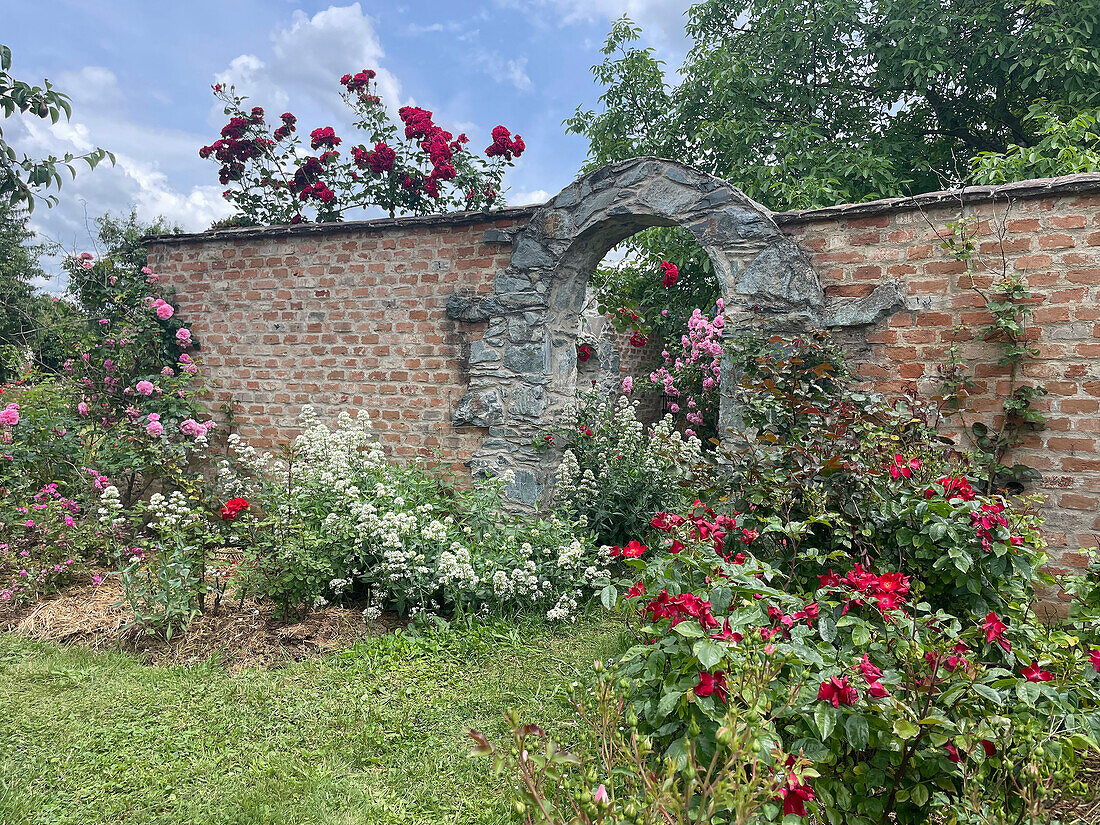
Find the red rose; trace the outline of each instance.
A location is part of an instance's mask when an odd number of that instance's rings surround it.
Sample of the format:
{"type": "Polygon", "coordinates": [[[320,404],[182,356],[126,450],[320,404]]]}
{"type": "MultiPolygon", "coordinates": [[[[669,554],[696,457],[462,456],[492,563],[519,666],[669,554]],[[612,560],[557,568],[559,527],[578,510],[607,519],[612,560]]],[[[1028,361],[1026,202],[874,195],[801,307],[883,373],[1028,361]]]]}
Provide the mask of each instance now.
{"type": "Polygon", "coordinates": [[[584,363],[590,360],[592,356],[592,351],[589,345],[585,344],[577,345],[577,358],[579,362],[584,363]]]}
{"type": "Polygon", "coordinates": [[[229,500],[221,509],[221,516],[223,520],[234,520],[240,513],[249,509],[249,502],[242,498],[235,498],[229,500]]]}
{"type": "Polygon", "coordinates": [[[713,674],[703,671],[699,671],[697,684],[694,689],[694,693],[700,697],[708,697],[716,694],[721,701],[726,702],[726,692],[725,671],[718,671],[713,674]]]}
{"type": "Polygon", "coordinates": [[[636,330],[630,338],[630,344],[634,347],[638,348],[643,347],[648,343],[648,336],[640,330],[636,330]]]}
{"type": "Polygon", "coordinates": [[[1007,626],[994,611],[990,611],[986,617],[982,627],[986,634],[987,643],[993,643],[995,640],[1006,652],[1011,650],[1011,646],[1009,642],[1003,638],[1003,634],[1007,626]]]}
{"type": "Polygon", "coordinates": [[[660,265],[663,271],[663,287],[668,288],[674,285],[678,279],[678,269],[676,265],[663,260],[660,265]]]}
{"type": "Polygon", "coordinates": [[[818,701],[827,701],[837,708],[842,705],[848,706],[853,705],[858,701],[858,692],[854,687],[848,684],[847,677],[834,677],[822,682],[819,688],[818,701]]]}

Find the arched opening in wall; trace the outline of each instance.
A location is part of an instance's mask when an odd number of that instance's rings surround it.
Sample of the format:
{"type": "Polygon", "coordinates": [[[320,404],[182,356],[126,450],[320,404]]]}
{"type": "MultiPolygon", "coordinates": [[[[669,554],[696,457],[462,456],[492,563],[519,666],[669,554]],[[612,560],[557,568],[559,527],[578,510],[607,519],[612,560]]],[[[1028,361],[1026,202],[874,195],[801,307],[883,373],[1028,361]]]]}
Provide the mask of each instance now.
{"type": "MultiPolygon", "coordinates": [[[[579,396],[592,392],[603,398],[625,395],[638,402],[638,418],[648,425],[671,413],[679,428],[699,436],[705,442],[716,436],[720,397],[722,285],[710,255],[689,231],[677,225],[655,225],[629,234],[612,245],[588,271],[582,265],[598,252],[596,237],[608,243],[607,226],[598,228],[595,237],[577,239],[575,265],[566,260],[558,270],[551,307],[564,307],[570,295],[579,297],[583,282],[583,304],[575,319],[575,381],[555,370],[557,391],[568,394],[571,382],[579,396]]],[[[567,344],[555,337],[553,346],[560,371],[569,371],[567,344]]]]}

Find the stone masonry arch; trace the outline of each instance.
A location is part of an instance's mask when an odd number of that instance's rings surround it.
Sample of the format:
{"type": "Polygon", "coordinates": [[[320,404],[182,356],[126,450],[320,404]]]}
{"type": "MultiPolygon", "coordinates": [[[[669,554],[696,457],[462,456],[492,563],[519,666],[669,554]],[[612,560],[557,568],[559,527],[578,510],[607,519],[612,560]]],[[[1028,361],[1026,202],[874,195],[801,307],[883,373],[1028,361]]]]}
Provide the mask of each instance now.
{"type": "MultiPolygon", "coordinates": [[[[769,212],[723,180],[671,160],[638,158],[606,166],[581,177],[538,210],[512,238],[511,264],[496,276],[493,294],[475,297],[454,294],[448,303],[448,315],[456,320],[488,322],[483,338],[470,344],[470,388],[451,418],[454,424],[488,427],[488,436],[470,466],[475,474],[499,475],[511,469],[517,477],[506,492],[518,505],[535,506],[545,497],[556,461],[532,445],[551,423],[561,419],[575,399],[577,327],[588,279],[608,251],[625,238],[647,227],[680,225],[690,232],[710,256],[724,292],[726,335],[754,326],[786,333],[824,326],[869,323],[897,304],[900,294],[889,284],[869,299],[829,311],[818,274],[796,244],[781,232],[769,212]]],[[[722,393],[720,420],[732,421],[735,401],[731,393],[722,393]]]]}

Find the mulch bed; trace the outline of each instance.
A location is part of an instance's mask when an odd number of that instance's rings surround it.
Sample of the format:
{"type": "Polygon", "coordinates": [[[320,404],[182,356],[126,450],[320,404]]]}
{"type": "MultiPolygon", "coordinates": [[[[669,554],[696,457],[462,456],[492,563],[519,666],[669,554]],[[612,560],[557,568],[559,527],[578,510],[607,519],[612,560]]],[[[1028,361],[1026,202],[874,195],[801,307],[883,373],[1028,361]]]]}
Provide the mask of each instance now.
{"type": "Polygon", "coordinates": [[[0,629],[33,639],[100,650],[114,649],[132,653],[148,664],[162,665],[195,663],[215,657],[232,670],[278,666],[289,662],[346,648],[358,640],[391,632],[399,623],[396,617],[385,616],[375,621],[367,621],[359,610],[332,606],[315,610],[298,623],[276,620],[274,604],[234,599],[224,600],[216,613],[209,612],[196,617],[185,632],[174,635],[170,641],[131,625],[134,616],[125,602],[122,584],[111,576],[98,585],[78,584],[51,598],[29,606],[0,605],[0,629]]]}

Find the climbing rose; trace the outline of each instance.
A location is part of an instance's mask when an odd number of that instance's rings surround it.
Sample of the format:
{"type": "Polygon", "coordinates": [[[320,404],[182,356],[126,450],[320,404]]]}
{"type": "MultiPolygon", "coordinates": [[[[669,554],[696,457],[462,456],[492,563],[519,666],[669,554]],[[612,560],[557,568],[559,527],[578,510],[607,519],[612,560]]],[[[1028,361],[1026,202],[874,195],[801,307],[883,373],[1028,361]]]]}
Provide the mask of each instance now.
{"type": "Polygon", "coordinates": [[[676,265],[663,260],[660,265],[663,271],[663,287],[668,288],[674,285],[678,279],[678,269],[676,265]]]}
{"type": "Polygon", "coordinates": [[[833,677],[828,680],[822,682],[819,688],[818,700],[831,702],[837,709],[840,705],[851,706],[858,700],[858,693],[855,687],[848,684],[847,677],[833,677]]]}
{"type": "Polygon", "coordinates": [[[146,427],[147,434],[155,438],[160,436],[163,432],[163,426],[159,421],[153,420],[146,427]]]}
{"type": "Polygon", "coordinates": [[[944,747],[948,752],[948,756],[949,760],[956,764],[958,764],[963,760],[957,749],[953,744],[948,744],[944,747]]]}
{"type": "Polygon", "coordinates": [[[0,411],[0,424],[12,427],[16,426],[19,422],[19,405],[15,403],[11,403],[6,406],[3,411],[0,411]]]}
{"type": "Polygon", "coordinates": [[[632,586],[626,593],[626,598],[630,599],[645,594],[645,587],[644,582],[639,581],[632,586]]]}
{"type": "MultiPolygon", "coordinates": [[[[964,477],[942,477],[937,482],[944,490],[944,498],[949,500],[955,498],[960,498],[965,501],[970,501],[975,498],[975,494],[968,480],[964,477]]],[[[930,499],[936,495],[936,491],[932,486],[925,490],[924,495],[926,499],[930,499]]]]}
{"type": "Polygon", "coordinates": [[[995,640],[1006,652],[1011,650],[1011,646],[1009,642],[1003,638],[1003,633],[1007,628],[1007,626],[994,611],[990,611],[987,615],[982,626],[983,631],[985,631],[987,643],[993,643],[995,640]]]}
{"type": "Polygon", "coordinates": [[[642,556],[647,549],[645,545],[635,540],[631,540],[625,547],[615,546],[611,548],[610,554],[612,557],[635,558],[642,556]]]}
{"type": "Polygon", "coordinates": [[[1033,661],[1030,666],[1022,668],[1021,673],[1029,682],[1042,682],[1051,681],[1054,677],[1050,671],[1042,670],[1038,666],[1037,662],[1033,661]]]}
{"type": "Polygon", "coordinates": [[[643,347],[648,343],[648,335],[639,330],[635,330],[630,339],[630,344],[634,347],[638,348],[643,347]]]}
{"type": "Polygon", "coordinates": [[[698,676],[698,682],[694,689],[694,693],[700,697],[708,697],[716,694],[719,699],[724,702],[726,701],[726,692],[725,671],[718,671],[713,674],[703,671],[699,671],[698,676]]]}
{"type": "Polygon", "coordinates": [[[807,815],[804,802],[814,800],[813,789],[807,784],[790,777],[788,781],[788,786],[780,790],[783,797],[783,812],[785,816],[791,814],[802,817],[807,815]]]}
{"type": "Polygon", "coordinates": [[[577,357],[579,362],[584,363],[590,360],[592,356],[592,351],[590,346],[586,344],[577,345],[577,357]]]}
{"type": "Polygon", "coordinates": [[[185,344],[190,342],[192,336],[191,331],[185,328],[181,328],[176,332],[175,336],[178,342],[185,344]]]}
{"type": "Polygon", "coordinates": [[[142,380],[136,384],[135,388],[138,393],[143,396],[150,396],[154,390],[154,385],[150,382],[146,380],[142,380]]]}
{"type": "Polygon", "coordinates": [[[868,654],[864,654],[860,663],[859,667],[866,681],[870,684],[878,681],[882,676],[882,671],[871,662],[868,654]]]}
{"type": "Polygon", "coordinates": [[[317,128],[311,132],[311,148],[316,149],[323,147],[334,148],[342,142],[340,138],[336,136],[332,127],[317,128]]]}
{"type": "Polygon", "coordinates": [[[1092,649],[1089,653],[1090,662],[1096,671],[1100,674],[1100,649],[1092,649]]]}

